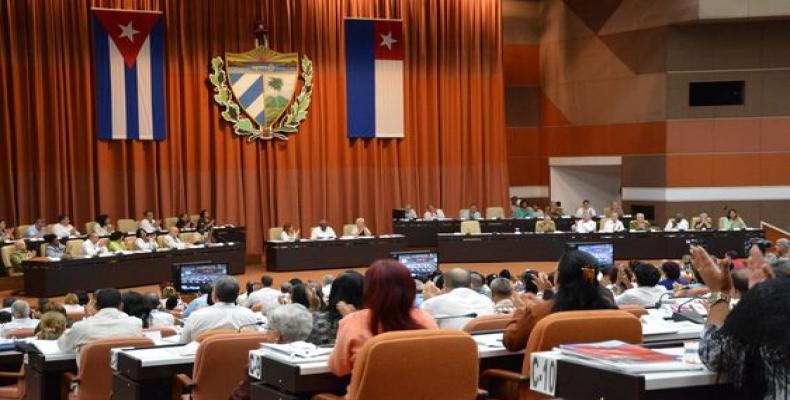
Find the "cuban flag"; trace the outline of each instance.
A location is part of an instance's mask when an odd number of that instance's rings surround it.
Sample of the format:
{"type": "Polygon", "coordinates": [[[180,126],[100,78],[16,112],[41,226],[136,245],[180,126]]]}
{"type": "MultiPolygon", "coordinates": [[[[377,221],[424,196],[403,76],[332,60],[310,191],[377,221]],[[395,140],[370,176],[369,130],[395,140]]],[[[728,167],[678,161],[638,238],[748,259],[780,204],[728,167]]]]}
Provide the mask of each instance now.
{"type": "Polygon", "coordinates": [[[96,121],[99,139],[120,139],[161,140],[166,138],[165,92],[164,81],[164,31],[162,14],[158,12],[129,10],[92,9],[93,35],[97,108],[96,121]]]}
{"type": "Polygon", "coordinates": [[[402,20],[357,19],[345,19],[345,36],[347,132],[349,138],[404,138],[403,40],[402,20]]]}

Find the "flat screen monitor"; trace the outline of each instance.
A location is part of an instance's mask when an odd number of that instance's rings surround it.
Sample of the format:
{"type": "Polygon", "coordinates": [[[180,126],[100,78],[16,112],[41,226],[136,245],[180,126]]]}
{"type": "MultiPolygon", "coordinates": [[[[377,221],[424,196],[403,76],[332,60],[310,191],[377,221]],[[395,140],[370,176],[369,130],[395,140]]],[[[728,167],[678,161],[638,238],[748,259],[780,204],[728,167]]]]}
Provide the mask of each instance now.
{"type": "Polygon", "coordinates": [[[614,248],[613,243],[607,242],[590,242],[588,243],[573,243],[569,244],[570,247],[590,254],[598,260],[598,266],[607,265],[612,265],[614,261],[614,248]]]}
{"type": "Polygon", "coordinates": [[[182,263],[173,265],[174,281],[179,292],[192,293],[199,291],[200,287],[206,283],[213,284],[219,278],[228,274],[228,263],[200,262],[197,263],[182,263]]]}
{"type": "Polygon", "coordinates": [[[397,208],[392,210],[392,219],[395,220],[401,220],[406,219],[406,210],[402,208],[397,208]]]}
{"type": "Polygon", "coordinates": [[[438,253],[434,251],[415,251],[411,252],[397,252],[391,253],[391,256],[407,267],[411,273],[413,277],[428,277],[438,269],[438,253]]]}

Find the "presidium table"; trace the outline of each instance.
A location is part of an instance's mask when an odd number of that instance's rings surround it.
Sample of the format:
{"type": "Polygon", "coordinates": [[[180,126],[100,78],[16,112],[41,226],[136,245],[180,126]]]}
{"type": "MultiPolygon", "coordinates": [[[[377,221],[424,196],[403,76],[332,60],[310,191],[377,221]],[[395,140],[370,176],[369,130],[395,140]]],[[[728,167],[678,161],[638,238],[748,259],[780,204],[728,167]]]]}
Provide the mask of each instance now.
{"type": "Polygon", "coordinates": [[[245,269],[245,246],[243,242],[218,243],[179,250],[161,250],[154,252],[132,252],[106,256],[52,260],[46,257],[37,257],[24,262],[24,290],[26,295],[32,297],[51,297],[79,290],[93,290],[106,287],[122,288],[147,285],[170,281],[173,279],[172,265],[179,263],[211,262],[216,263],[228,263],[228,274],[243,274],[245,269]]]}
{"type": "Polygon", "coordinates": [[[328,240],[302,240],[293,242],[269,241],[265,243],[266,264],[269,271],[288,271],[335,268],[364,267],[381,258],[391,258],[391,253],[404,250],[406,246],[406,238],[402,235],[383,235],[372,237],[344,238],[328,240]]]}
{"type": "Polygon", "coordinates": [[[437,250],[440,262],[447,263],[535,261],[556,261],[567,251],[568,243],[602,242],[613,243],[615,260],[639,259],[678,259],[689,253],[690,244],[695,243],[706,247],[710,253],[722,258],[727,251],[734,250],[744,257],[745,242],[751,239],[764,237],[764,231],[756,229],[733,231],[644,232],[598,233],[548,233],[544,234],[526,233],[488,233],[467,235],[461,234],[439,234],[437,250]]]}

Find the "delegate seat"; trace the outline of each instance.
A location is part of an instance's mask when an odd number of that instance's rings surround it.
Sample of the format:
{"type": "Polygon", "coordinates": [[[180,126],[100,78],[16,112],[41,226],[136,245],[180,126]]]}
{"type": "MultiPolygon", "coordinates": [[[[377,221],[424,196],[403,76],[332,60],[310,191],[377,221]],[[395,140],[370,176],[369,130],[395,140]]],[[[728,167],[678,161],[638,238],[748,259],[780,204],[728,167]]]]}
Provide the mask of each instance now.
{"type": "Polygon", "coordinates": [[[271,241],[278,241],[280,240],[283,229],[282,227],[270,227],[268,233],[268,240],[271,241]]]}
{"type": "Polygon", "coordinates": [[[0,255],[4,266],[6,270],[7,275],[11,277],[23,276],[24,275],[23,271],[14,269],[11,262],[10,255],[11,251],[14,249],[14,245],[3,246],[0,250],[0,255]]]}
{"type": "Polygon", "coordinates": [[[504,329],[509,321],[513,318],[511,314],[492,314],[490,315],[485,315],[477,317],[471,320],[463,327],[463,331],[470,333],[485,331],[500,331],[504,329]]]}
{"type": "Polygon", "coordinates": [[[553,313],[538,321],[531,333],[526,346],[521,374],[506,370],[494,369],[484,371],[481,377],[481,387],[492,390],[504,388],[506,393],[496,393],[498,399],[509,400],[517,399],[521,400],[542,399],[546,397],[530,391],[529,385],[531,362],[531,353],[550,350],[563,344],[588,343],[610,340],[619,340],[634,344],[640,344],[642,340],[642,326],[640,320],[629,312],[618,310],[591,310],[587,311],[570,311],[553,313]]]}
{"type": "Polygon", "coordinates": [[[505,214],[504,209],[503,207],[489,207],[487,208],[486,209],[485,218],[490,219],[501,219],[505,218],[505,214]]]}
{"type": "Polygon", "coordinates": [[[137,231],[138,225],[137,221],[130,219],[118,219],[117,222],[117,228],[119,232],[133,233],[137,231]]]}
{"type": "Polygon", "coordinates": [[[90,235],[93,231],[94,227],[97,223],[94,221],[89,221],[85,223],[85,235],[90,235]]]}
{"type": "Polygon", "coordinates": [[[462,221],[460,227],[460,232],[464,234],[480,234],[481,232],[480,222],[475,220],[469,220],[467,221],[462,221]]]}
{"type": "Polygon", "coordinates": [[[357,225],[353,224],[345,224],[343,225],[342,236],[351,236],[354,228],[357,225]]]}
{"type": "Polygon", "coordinates": [[[65,385],[64,392],[68,392],[68,400],[105,400],[111,397],[112,370],[110,364],[110,349],[121,347],[133,347],[131,348],[150,346],[154,344],[150,339],[143,337],[123,337],[98,340],[86,344],[81,350],[78,375],[71,372],[64,373],[65,385]]]}
{"type": "Polygon", "coordinates": [[[165,217],[163,221],[163,226],[165,230],[166,230],[176,225],[178,221],[178,217],[165,217]]]}

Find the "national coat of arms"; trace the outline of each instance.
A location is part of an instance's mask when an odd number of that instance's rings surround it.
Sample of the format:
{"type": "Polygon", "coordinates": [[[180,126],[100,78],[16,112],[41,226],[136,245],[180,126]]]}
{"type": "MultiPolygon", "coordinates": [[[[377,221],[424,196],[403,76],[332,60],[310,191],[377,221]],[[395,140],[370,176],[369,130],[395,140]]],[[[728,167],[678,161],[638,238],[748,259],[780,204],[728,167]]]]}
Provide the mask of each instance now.
{"type": "Polygon", "coordinates": [[[288,135],[297,132],[299,124],[306,119],[312,92],[312,63],[307,56],[296,53],[280,53],[270,49],[265,39],[264,44],[244,53],[226,53],[224,58],[216,57],[211,60],[212,71],[208,78],[214,88],[214,99],[223,109],[221,113],[222,118],[233,124],[235,133],[251,140],[287,139],[288,135]]]}

